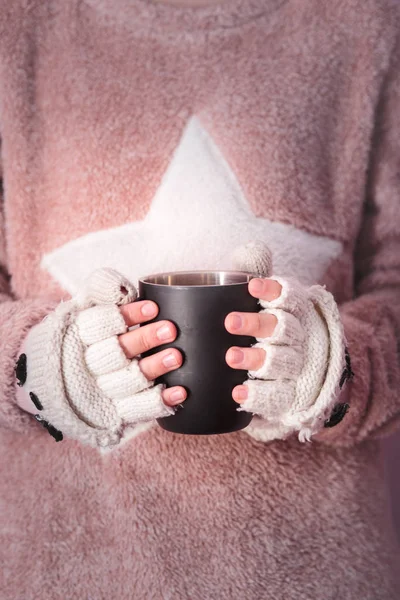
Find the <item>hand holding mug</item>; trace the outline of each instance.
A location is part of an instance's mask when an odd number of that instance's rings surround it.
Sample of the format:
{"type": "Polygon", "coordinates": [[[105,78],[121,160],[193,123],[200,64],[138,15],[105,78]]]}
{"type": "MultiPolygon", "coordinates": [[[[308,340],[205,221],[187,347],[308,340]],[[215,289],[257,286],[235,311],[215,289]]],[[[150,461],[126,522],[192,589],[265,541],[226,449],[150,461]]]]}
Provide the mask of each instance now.
{"type": "MultiPolygon", "coordinates": [[[[131,359],[138,356],[147,351],[169,342],[176,340],[177,332],[176,326],[168,320],[163,320],[128,331],[118,337],[119,342],[124,351],[127,358],[131,359]]],[[[183,359],[182,355],[178,349],[173,348],[163,350],[145,358],[138,359],[139,367],[148,380],[153,380],[173,370],[178,369],[182,365],[183,359]]],[[[156,317],[159,311],[158,305],[151,301],[138,301],[119,307],[128,327],[132,327],[138,324],[142,324],[156,317]]],[[[181,386],[173,386],[162,390],[162,398],[166,405],[173,406],[186,400],[187,395],[186,389],[181,386]]]]}

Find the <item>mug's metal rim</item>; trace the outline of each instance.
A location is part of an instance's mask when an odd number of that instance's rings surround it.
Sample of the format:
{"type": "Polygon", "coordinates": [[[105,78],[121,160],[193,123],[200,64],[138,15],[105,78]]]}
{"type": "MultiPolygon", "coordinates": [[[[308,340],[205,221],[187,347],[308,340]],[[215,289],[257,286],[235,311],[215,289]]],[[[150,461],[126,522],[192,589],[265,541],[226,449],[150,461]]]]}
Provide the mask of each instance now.
{"type": "Polygon", "coordinates": [[[214,285],[205,284],[193,285],[173,285],[161,283],[155,283],[147,281],[148,278],[152,278],[160,276],[171,276],[176,275],[209,273],[210,274],[226,274],[245,275],[248,277],[247,281],[227,283],[223,284],[228,286],[237,285],[242,285],[249,282],[251,278],[255,278],[260,277],[260,274],[245,271],[235,270],[209,270],[211,269],[203,270],[195,270],[174,271],[155,273],[138,278],[138,281],[144,284],[154,286],[161,286],[179,288],[208,287],[208,288],[215,287],[222,287],[218,284],[214,285]]]}

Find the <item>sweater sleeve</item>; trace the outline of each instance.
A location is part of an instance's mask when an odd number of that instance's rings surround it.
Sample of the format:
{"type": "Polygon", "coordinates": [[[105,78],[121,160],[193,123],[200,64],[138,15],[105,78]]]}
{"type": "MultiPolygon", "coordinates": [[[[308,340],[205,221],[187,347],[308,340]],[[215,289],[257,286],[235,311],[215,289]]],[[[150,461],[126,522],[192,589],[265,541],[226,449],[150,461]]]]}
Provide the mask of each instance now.
{"type": "Polygon", "coordinates": [[[400,427],[400,193],[400,41],[397,40],[376,111],[375,133],[372,141],[363,218],[354,251],[354,270],[355,298],[339,306],[350,355],[353,378],[347,382],[348,411],[340,423],[319,433],[313,439],[340,446],[348,446],[369,438],[382,438],[400,427]]]}
{"type": "Polygon", "coordinates": [[[21,300],[14,297],[11,284],[12,277],[7,268],[7,253],[6,232],[7,228],[4,204],[5,184],[0,160],[0,427],[7,428],[22,432],[28,428],[38,426],[32,416],[20,409],[16,403],[16,388],[15,365],[18,358],[20,346],[30,328],[42,320],[55,306],[55,302],[44,299],[33,299],[21,300]]]}

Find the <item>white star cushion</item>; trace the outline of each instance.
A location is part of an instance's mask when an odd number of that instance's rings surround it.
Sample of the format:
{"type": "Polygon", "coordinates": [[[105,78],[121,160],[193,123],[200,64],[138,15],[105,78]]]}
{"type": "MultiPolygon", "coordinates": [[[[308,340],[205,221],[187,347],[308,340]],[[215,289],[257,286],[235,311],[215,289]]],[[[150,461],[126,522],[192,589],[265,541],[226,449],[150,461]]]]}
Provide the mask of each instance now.
{"type": "Polygon", "coordinates": [[[296,276],[302,283],[310,285],[321,278],[330,264],[342,252],[342,243],[326,237],[314,235],[286,224],[255,216],[234,173],[209,134],[202,126],[197,117],[192,117],[186,127],[145,218],[122,226],[88,234],[70,242],[44,256],[41,264],[63,288],[73,296],[84,283],[92,271],[107,266],[117,270],[135,284],[140,277],[155,273],[178,270],[203,269],[229,270],[235,267],[235,250],[244,244],[258,240],[267,243],[274,257],[274,270],[282,276],[296,276]]]}

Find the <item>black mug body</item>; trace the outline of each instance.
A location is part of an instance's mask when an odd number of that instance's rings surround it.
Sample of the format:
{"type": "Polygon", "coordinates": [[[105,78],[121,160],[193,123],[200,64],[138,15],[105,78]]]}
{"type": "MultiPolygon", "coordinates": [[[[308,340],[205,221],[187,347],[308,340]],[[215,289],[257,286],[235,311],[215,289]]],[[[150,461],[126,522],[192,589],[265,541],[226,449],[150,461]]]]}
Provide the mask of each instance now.
{"type": "Polygon", "coordinates": [[[257,341],[254,337],[230,334],[225,328],[224,321],[229,312],[258,312],[261,308],[258,302],[248,291],[248,282],[259,275],[238,271],[180,271],[156,274],[139,279],[139,300],[151,300],[157,303],[160,312],[155,318],[140,325],[144,326],[155,321],[166,320],[173,322],[177,329],[177,336],[175,340],[144,352],[141,356],[146,357],[168,348],[177,348],[184,358],[181,367],[156,378],[155,384],[164,383],[167,387],[182,386],[187,390],[187,398],[177,409],[174,415],[157,419],[158,424],[164,429],[176,433],[200,435],[230,433],[244,428],[250,423],[253,415],[245,411],[237,412],[238,404],[232,399],[232,391],[235,386],[243,383],[248,377],[246,370],[233,369],[226,363],[225,354],[231,346],[248,347],[257,341]]]}

